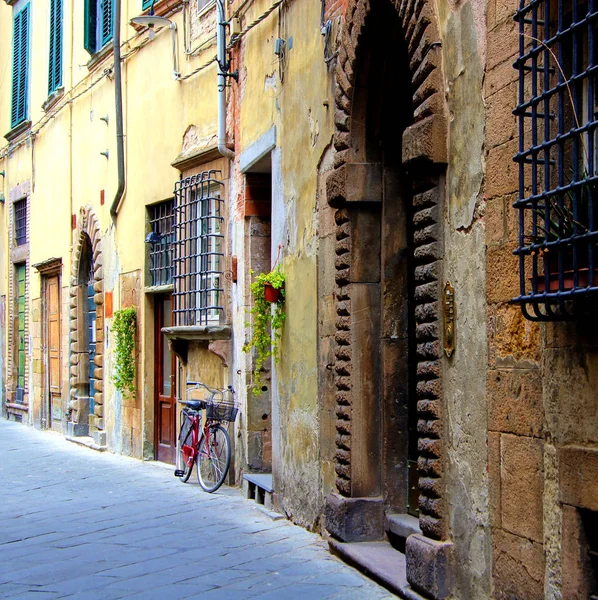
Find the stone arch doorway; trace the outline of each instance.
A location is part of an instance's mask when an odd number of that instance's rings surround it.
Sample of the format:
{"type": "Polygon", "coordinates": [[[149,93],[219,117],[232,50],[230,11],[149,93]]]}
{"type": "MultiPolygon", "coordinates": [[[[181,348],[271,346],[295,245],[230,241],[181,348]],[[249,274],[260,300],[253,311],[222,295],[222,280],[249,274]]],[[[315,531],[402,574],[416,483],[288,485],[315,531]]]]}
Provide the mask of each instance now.
{"type": "Polygon", "coordinates": [[[428,566],[419,572],[434,573],[448,564],[446,502],[443,486],[443,408],[441,378],[441,352],[442,210],[447,154],[447,124],[441,69],[441,45],[433,2],[353,0],[349,3],[336,72],[334,166],[326,181],[328,202],[336,211],[336,344],[334,370],[336,394],[336,447],[335,464],[337,492],[327,497],[327,529],[343,542],[383,539],[388,529],[388,517],[396,513],[417,513],[420,532],[407,539],[408,578],[413,587],[435,598],[438,591],[408,572],[410,563],[428,566]]]}
{"type": "Polygon", "coordinates": [[[99,446],[106,446],[106,434],[104,420],[103,383],[103,281],[101,235],[97,218],[93,210],[89,205],[80,209],[75,246],[73,253],[70,292],[70,396],[67,429],[69,434],[78,436],[91,435],[99,446]]]}

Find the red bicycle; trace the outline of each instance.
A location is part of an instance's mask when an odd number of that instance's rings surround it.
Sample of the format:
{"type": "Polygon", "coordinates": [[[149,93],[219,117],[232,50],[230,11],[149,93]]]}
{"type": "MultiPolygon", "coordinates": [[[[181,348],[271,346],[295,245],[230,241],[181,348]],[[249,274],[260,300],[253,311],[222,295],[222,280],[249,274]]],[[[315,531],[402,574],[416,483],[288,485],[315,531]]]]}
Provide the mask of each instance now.
{"type": "Polygon", "coordinates": [[[240,405],[234,401],[234,392],[231,385],[225,389],[211,388],[200,382],[187,381],[187,399],[193,392],[205,398],[178,401],[185,406],[181,409],[180,430],[177,445],[177,463],[175,473],[183,483],[188,482],[195,463],[199,485],[207,492],[214,492],[223,484],[230,467],[232,451],[229,434],[221,422],[234,422],[240,405]],[[205,409],[205,421],[202,413],[205,409]]]}

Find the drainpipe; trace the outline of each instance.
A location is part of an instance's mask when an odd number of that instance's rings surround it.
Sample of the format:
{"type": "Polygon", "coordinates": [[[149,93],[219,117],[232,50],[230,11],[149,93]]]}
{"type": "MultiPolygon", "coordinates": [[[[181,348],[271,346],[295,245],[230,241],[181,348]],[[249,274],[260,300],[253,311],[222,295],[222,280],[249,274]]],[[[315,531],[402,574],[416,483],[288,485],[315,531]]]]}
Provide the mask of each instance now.
{"type": "Polygon", "coordinates": [[[120,40],[121,6],[121,0],[115,0],[114,11],[113,47],[114,59],[115,97],[116,121],[117,164],[118,170],[118,187],[110,211],[111,216],[115,221],[119,207],[124,195],[125,187],[124,141],[123,122],[122,86],[121,69],[120,40]]]}
{"type": "Polygon", "coordinates": [[[217,53],[218,75],[218,150],[222,156],[230,159],[234,159],[234,152],[226,147],[226,83],[227,71],[226,48],[226,27],[227,25],[225,17],[224,0],[217,0],[217,53]]]}

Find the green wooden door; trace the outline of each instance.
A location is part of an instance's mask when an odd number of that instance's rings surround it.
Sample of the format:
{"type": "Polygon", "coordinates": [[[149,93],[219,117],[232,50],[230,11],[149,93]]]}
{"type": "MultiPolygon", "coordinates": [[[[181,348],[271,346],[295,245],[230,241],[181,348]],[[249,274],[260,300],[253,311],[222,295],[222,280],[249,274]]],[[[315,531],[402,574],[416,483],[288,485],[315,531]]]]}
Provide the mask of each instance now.
{"type": "Polygon", "coordinates": [[[17,376],[17,387],[25,389],[25,321],[26,299],[26,268],[24,264],[16,266],[17,284],[17,376]]]}

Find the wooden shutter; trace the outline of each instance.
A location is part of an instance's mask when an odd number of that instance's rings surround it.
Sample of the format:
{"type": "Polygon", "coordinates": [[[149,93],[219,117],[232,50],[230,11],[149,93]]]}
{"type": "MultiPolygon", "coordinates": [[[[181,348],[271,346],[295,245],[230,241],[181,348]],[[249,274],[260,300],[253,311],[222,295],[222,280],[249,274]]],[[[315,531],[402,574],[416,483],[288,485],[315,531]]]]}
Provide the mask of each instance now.
{"type": "Polygon", "coordinates": [[[13,30],[13,57],[12,90],[11,123],[11,127],[14,127],[26,119],[28,110],[27,101],[28,73],[29,67],[28,63],[29,59],[29,23],[30,19],[29,10],[29,3],[14,17],[13,30]]]}
{"type": "Polygon", "coordinates": [[[95,54],[98,48],[97,31],[97,23],[98,17],[97,4],[98,0],[85,0],[84,23],[84,47],[91,55],[95,54]]]}
{"type": "Polygon", "coordinates": [[[49,94],[56,90],[62,83],[62,42],[63,20],[63,0],[51,0],[50,9],[50,37],[49,60],[48,92],[49,94]]]}
{"type": "Polygon", "coordinates": [[[113,0],[101,0],[100,4],[102,16],[101,29],[101,45],[102,47],[112,39],[113,21],[113,0]]]}

